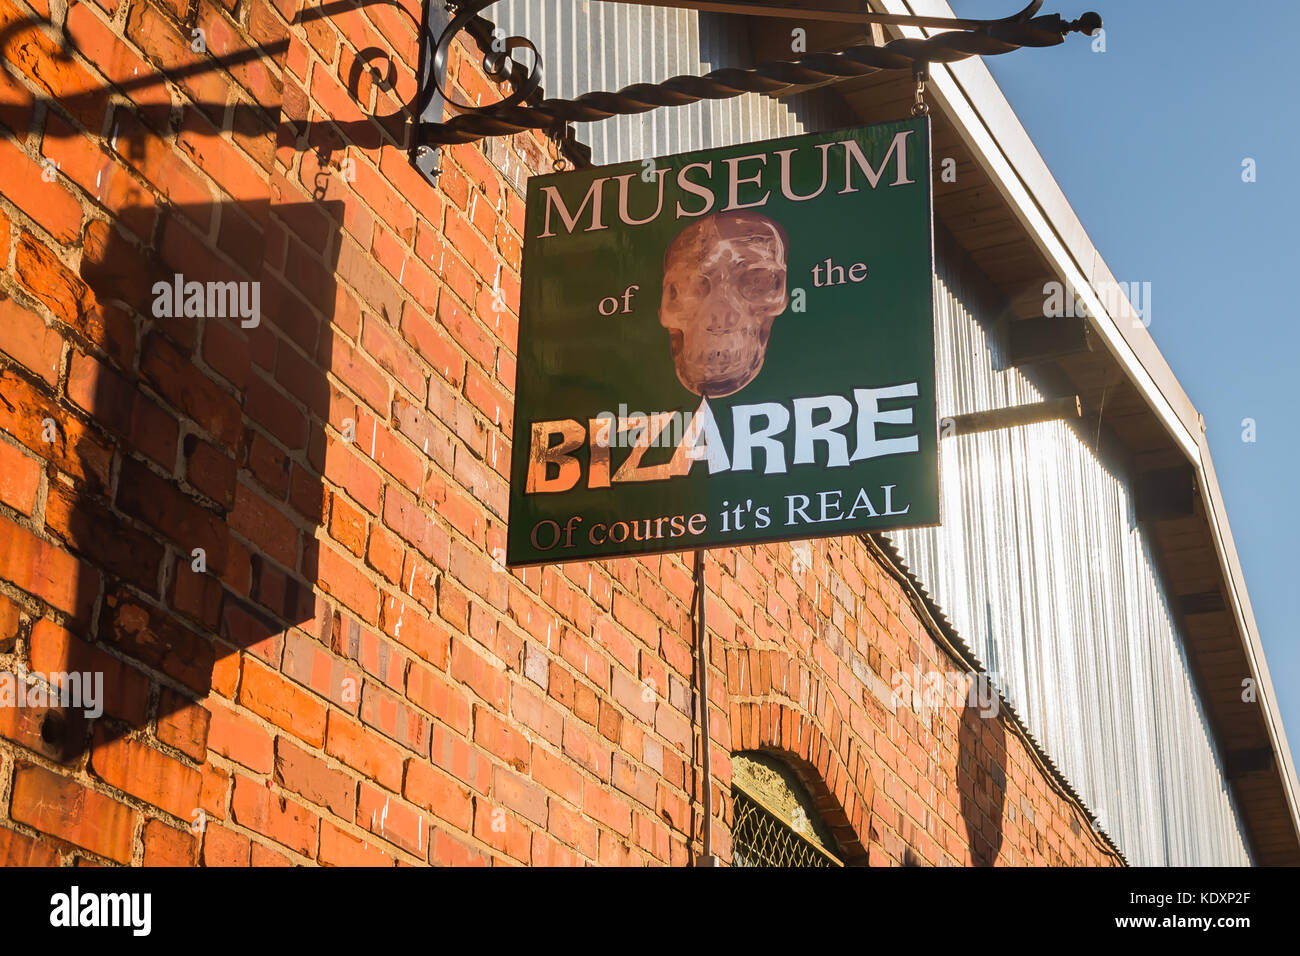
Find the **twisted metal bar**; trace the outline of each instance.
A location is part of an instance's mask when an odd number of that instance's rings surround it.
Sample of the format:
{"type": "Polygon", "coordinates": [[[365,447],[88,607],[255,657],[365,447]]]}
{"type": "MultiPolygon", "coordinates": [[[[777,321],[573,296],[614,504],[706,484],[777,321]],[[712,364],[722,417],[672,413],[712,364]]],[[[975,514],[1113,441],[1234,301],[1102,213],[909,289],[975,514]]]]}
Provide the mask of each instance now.
{"type": "MultiPolygon", "coordinates": [[[[539,90],[541,57],[528,41],[513,36],[508,42],[526,46],[533,52],[533,63],[528,67],[497,51],[484,57],[485,71],[499,81],[508,79],[514,92],[503,102],[473,107],[441,124],[427,124],[416,132],[420,142],[431,145],[451,145],[533,129],[562,129],[570,122],[592,122],[616,116],[642,113],[664,106],[680,106],[706,99],[726,99],[753,92],[776,96],[794,89],[833,84],[883,71],[910,70],[917,75],[925,74],[928,63],[948,63],[974,56],[1002,54],[1023,47],[1043,47],[1061,44],[1072,31],[1092,35],[1103,23],[1094,12],[1068,22],[1058,15],[1032,17],[1044,0],[1034,0],[1018,14],[966,31],[951,31],[927,38],[898,38],[880,47],[862,44],[836,52],[815,52],[791,61],[773,61],[750,69],[722,68],[701,76],[676,76],[657,84],[637,83],[616,91],[592,91],[571,99],[545,99],[526,105],[527,92],[539,90]]],[[[470,31],[482,45],[485,21],[476,14],[495,0],[474,0],[439,39],[439,53],[449,48],[454,27],[475,24],[470,31]]]]}

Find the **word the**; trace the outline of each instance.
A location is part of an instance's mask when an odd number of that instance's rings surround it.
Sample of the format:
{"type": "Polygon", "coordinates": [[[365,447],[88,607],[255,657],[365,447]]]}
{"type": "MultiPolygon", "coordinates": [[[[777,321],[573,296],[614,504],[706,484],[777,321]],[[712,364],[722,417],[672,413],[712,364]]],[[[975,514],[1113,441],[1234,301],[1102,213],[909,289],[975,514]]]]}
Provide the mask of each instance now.
{"type": "Polygon", "coordinates": [[[849,266],[846,277],[845,267],[833,264],[832,259],[827,258],[824,263],[816,264],[812,269],[813,282],[815,287],[842,285],[849,281],[856,283],[866,280],[868,273],[868,266],[861,262],[856,262],[849,266]],[[825,280],[823,281],[821,275],[823,268],[825,272],[825,280]]]}

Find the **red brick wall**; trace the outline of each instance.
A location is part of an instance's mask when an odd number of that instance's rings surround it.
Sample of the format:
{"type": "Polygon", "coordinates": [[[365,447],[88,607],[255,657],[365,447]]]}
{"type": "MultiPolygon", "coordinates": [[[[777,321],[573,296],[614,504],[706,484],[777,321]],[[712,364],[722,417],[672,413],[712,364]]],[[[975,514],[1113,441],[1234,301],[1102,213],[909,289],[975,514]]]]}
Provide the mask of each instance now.
{"type": "MultiPolygon", "coordinates": [[[[0,669],[104,674],[104,715],[89,721],[75,708],[0,706],[0,859],[10,863],[254,864],[688,863],[701,833],[688,565],[675,556],[504,572],[491,559],[504,546],[525,179],[550,165],[545,139],[528,134],[447,149],[437,189],[410,169],[393,113],[414,89],[416,3],[297,7],[295,0],[102,0],[72,4],[61,33],[43,1],[0,0],[0,52],[12,77],[0,80],[0,443],[0,669]],[[262,321],[253,329],[220,317],[154,318],[152,285],[179,272],[188,280],[260,282],[262,321]],[[369,47],[395,51],[391,91],[356,56],[369,47]]],[[[796,573],[789,545],[715,552],[708,560],[714,851],[730,860],[730,751],[778,750],[803,774],[850,860],[878,863],[1109,863],[1115,860],[1005,718],[890,703],[896,671],[959,669],[899,584],[861,540],[814,542],[811,566],[796,573]]],[[[457,50],[449,68],[461,100],[500,96],[457,50]]]]}

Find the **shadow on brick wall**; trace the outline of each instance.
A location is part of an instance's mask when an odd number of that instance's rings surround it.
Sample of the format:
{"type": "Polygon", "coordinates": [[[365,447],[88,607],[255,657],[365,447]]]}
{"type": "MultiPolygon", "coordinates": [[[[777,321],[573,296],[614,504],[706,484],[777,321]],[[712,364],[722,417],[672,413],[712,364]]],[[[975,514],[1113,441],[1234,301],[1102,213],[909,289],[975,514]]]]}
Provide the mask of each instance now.
{"type": "Polygon", "coordinates": [[[958,736],[957,781],[962,818],[965,825],[972,866],[992,866],[996,863],[1003,842],[1003,818],[1007,786],[1007,764],[1006,731],[1002,716],[995,711],[987,717],[979,705],[969,701],[963,709],[958,736]]]}
{"type": "MultiPolygon", "coordinates": [[[[201,762],[209,739],[206,714],[196,705],[216,689],[253,710],[292,704],[290,678],[358,715],[361,675],[338,659],[358,661],[376,645],[359,621],[333,615],[320,590],[348,606],[353,589],[370,587],[348,562],[362,558],[321,546],[317,532],[330,509],[322,477],[342,438],[376,461],[375,440],[395,410],[364,392],[354,350],[334,329],[359,341],[362,315],[354,301],[340,295],[334,278],[345,235],[344,203],[324,198],[336,149],[379,147],[385,130],[401,145],[410,125],[392,83],[365,49],[346,68],[349,96],[399,106],[390,115],[311,122],[245,103],[197,103],[175,111],[158,75],[113,77],[113,88],[138,100],[133,109],[111,102],[105,86],[44,101],[0,92],[0,137],[24,143],[42,117],[45,155],[59,157],[57,169],[110,210],[111,220],[91,217],[66,245],[82,247],[77,273],[45,241],[20,228],[14,247],[16,307],[51,312],[70,343],[66,374],[46,375],[0,356],[0,428],[49,463],[44,533],[67,549],[4,519],[3,577],[56,612],[44,621],[41,603],[27,602],[30,672],[104,674],[103,716],[91,720],[77,707],[9,708],[4,736],[56,762],[72,766],[89,753],[92,772],[116,788],[140,795],[148,749],[107,747],[140,727],[201,762]],[[319,189],[311,201],[277,175],[241,184],[225,163],[221,130],[307,155],[319,189]],[[65,112],[92,131],[106,127],[121,161],[163,183],[171,201],[160,203],[105,152],[97,175],[75,152],[88,137],[62,117],[65,112]],[[237,184],[227,202],[186,201],[207,191],[177,159],[183,149],[204,173],[237,184]],[[359,402],[328,382],[330,370],[363,395],[359,402]],[[241,656],[265,665],[239,667],[241,656]]],[[[80,69],[38,21],[26,19],[0,27],[0,52],[80,69]]],[[[166,75],[198,100],[203,75],[284,54],[284,37],[192,67],[167,68],[166,75]]],[[[198,770],[186,769],[166,810],[185,820],[200,806],[198,770]]],[[[349,458],[333,478],[362,500],[361,472],[349,458]]],[[[361,7],[339,1],[301,12],[298,23],[361,7]]],[[[127,30],[148,30],[157,10],[137,4],[127,30]]],[[[382,305],[370,309],[395,328],[400,315],[382,305]]]]}
{"type": "MultiPolygon", "coordinates": [[[[341,203],[260,203],[170,206],[159,214],[154,241],[144,244],[104,221],[91,221],[84,233],[81,276],[68,274],[46,248],[25,235],[19,240],[15,276],[30,292],[108,353],[106,362],[74,351],[68,375],[67,393],[90,414],[86,423],[24,381],[5,393],[10,418],[30,424],[19,440],[47,454],[40,423],[51,417],[57,424],[55,464],[79,482],[49,481],[45,526],[84,562],[63,588],[69,629],[38,625],[31,638],[32,671],[105,674],[105,714],[89,728],[81,710],[28,711],[32,744],[53,759],[66,762],[156,719],[159,737],[185,751],[186,709],[209,694],[224,659],[244,651],[291,672],[285,632],[296,624],[330,645],[333,622],[318,619],[314,588],[321,575],[316,531],[323,514],[323,475],[332,393],[324,370],[333,367],[333,257],[337,255],[341,203]],[[303,273],[307,265],[287,266],[304,236],[327,251],[311,279],[291,289],[272,263],[303,273]],[[121,656],[167,676],[152,701],[148,676],[118,660],[121,656]],[[200,236],[205,229],[239,257],[243,264],[227,261],[200,236]],[[239,311],[258,307],[255,327],[239,311]]],[[[121,218],[130,222],[141,211],[127,208],[121,218]]]]}

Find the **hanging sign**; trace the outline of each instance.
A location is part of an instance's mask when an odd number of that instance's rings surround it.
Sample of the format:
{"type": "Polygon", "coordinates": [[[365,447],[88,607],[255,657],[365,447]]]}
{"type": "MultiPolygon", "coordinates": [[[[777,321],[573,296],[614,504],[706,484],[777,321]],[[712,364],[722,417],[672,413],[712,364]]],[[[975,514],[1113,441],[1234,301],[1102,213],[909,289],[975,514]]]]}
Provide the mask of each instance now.
{"type": "Polygon", "coordinates": [[[934,364],[929,121],[916,119],[532,178],[526,208],[507,563],[521,565],[826,536],[939,523],[938,446],[934,364]]]}

